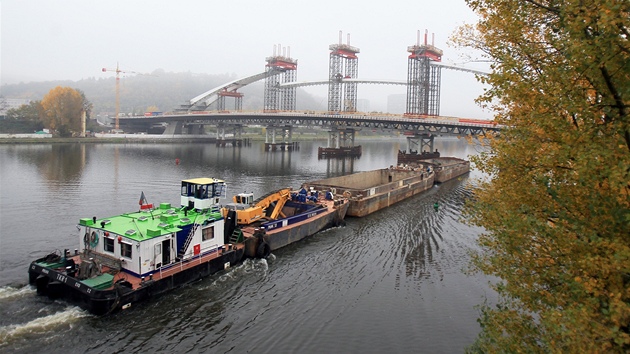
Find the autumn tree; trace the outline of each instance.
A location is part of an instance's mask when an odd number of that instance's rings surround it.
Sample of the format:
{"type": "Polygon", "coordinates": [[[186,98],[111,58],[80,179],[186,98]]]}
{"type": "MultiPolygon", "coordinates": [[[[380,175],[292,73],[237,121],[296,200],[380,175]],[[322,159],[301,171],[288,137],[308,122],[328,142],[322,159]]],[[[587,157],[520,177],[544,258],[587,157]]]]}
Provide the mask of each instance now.
{"type": "Polygon", "coordinates": [[[468,209],[470,220],[486,230],[479,240],[481,251],[475,255],[474,262],[478,269],[499,279],[493,284],[499,295],[498,304],[483,308],[480,320],[482,331],[470,351],[491,352],[573,353],[594,352],[630,352],[630,2],[626,0],[467,0],[468,5],[480,16],[478,24],[461,27],[452,38],[461,46],[478,49],[492,64],[492,74],[481,79],[490,86],[479,102],[493,107],[497,113],[495,120],[505,127],[496,138],[490,139],[491,151],[474,158],[475,165],[488,176],[477,188],[468,209]]]}
{"type": "Polygon", "coordinates": [[[60,135],[65,136],[69,135],[73,132],[77,132],[81,130],[81,119],[84,106],[84,96],[78,91],[69,87],[65,87],[57,86],[48,92],[44,97],[41,102],[43,109],[42,120],[45,126],[52,130],[57,131],[60,135]]]}

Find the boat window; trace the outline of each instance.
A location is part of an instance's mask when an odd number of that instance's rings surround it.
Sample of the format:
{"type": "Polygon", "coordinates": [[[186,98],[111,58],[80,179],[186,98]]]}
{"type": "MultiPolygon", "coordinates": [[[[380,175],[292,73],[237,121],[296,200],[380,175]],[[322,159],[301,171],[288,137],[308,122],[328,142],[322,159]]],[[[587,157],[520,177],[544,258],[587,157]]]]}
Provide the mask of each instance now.
{"type": "Polygon", "coordinates": [[[188,184],[184,182],[182,182],[181,189],[181,196],[188,196],[188,184]]]}
{"type": "Polygon", "coordinates": [[[105,237],[104,240],[104,249],[107,253],[108,252],[114,253],[114,239],[112,238],[105,237]]]}
{"type": "Polygon", "coordinates": [[[214,239],[214,227],[212,226],[213,227],[209,227],[202,230],[202,241],[206,241],[214,239]]]}
{"type": "Polygon", "coordinates": [[[125,242],[121,243],[121,255],[124,257],[128,258],[132,258],[132,245],[128,243],[123,243],[125,242]]]}
{"type": "Polygon", "coordinates": [[[212,185],[213,189],[213,197],[224,197],[226,194],[227,193],[225,184],[221,184],[217,183],[212,185]]]}
{"type": "Polygon", "coordinates": [[[207,198],[208,186],[206,185],[200,185],[196,186],[197,189],[195,193],[196,198],[201,199],[205,199],[207,198]]]}

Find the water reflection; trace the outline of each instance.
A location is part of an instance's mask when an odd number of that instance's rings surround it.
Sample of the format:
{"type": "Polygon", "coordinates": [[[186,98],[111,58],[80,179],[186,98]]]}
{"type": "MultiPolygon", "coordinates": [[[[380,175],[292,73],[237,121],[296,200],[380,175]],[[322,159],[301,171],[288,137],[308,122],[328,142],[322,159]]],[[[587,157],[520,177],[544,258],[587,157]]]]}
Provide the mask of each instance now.
{"type": "MultiPolygon", "coordinates": [[[[15,146],[8,150],[17,158],[22,161],[30,164],[36,166],[41,176],[48,182],[66,181],[73,182],[80,180],[88,160],[86,152],[86,146],[83,144],[53,144],[49,145],[15,146]]],[[[49,183],[50,188],[57,188],[58,183],[49,183]]]]}
{"type": "Polygon", "coordinates": [[[326,171],[329,176],[335,175],[341,175],[350,174],[355,172],[355,161],[359,158],[349,157],[343,158],[330,158],[326,159],[326,171]]]}

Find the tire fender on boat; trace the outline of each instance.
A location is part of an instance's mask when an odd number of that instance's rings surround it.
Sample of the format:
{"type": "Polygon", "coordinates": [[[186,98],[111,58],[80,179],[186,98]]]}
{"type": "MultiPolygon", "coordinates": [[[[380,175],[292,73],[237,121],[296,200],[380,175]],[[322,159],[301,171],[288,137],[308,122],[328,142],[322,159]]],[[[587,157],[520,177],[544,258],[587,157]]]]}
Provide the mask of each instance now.
{"type": "Polygon", "coordinates": [[[259,258],[266,258],[270,255],[271,251],[271,249],[268,243],[264,241],[261,242],[263,243],[260,243],[257,249],[256,256],[259,258]]]}

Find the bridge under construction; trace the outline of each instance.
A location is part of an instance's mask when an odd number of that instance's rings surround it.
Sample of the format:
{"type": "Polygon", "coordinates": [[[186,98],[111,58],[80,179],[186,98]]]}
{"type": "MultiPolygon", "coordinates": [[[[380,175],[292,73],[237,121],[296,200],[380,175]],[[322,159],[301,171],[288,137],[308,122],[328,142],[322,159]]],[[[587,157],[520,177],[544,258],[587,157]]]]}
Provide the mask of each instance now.
{"type": "Polygon", "coordinates": [[[340,30],[338,43],[330,44],[328,79],[301,83],[297,81],[298,60],[291,57],[289,48],[274,46],[273,55],[266,58],[265,71],[223,84],[194,97],[175,109],[174,113],[160,116],[125,118],[116,117],[116,128],[121,122],[126,130],[141,130],[149,125],[162,124],[166,126],[164,135],[196,135],[205,133],[204,125],[216,125],[216,139],[225,141],[229,135],[236,140],[240,139],[244,127],[250,125],[266,127],[266,144],[291,147],[293,127],[302,126],[320,127],[328,131],[328,148],[345,148],[354,146],[356,132],[364,128],[401,131],[406,135],[410,151],[433,151],[433,141],[436,136],[453,135],[458,136],[469,135],[476,136],[500,129],[493,122],[440,116],[441,69],[448,69],[464,71],[483,76],[485,73],[441,63],[443,51],[435,46],[433,37],[429,45],[427,30],[422,43],[419,30],[416,43],[408,47],[408,72],[406,81],[386,80],[366,80],[358,78],[358,56],[361,49],[351,45],[349,33],[346,43],[342,43],[342,34],[340,30]],[[365,114],[357,111],[358,84],[374,84],[403,85],[407,86],[406,113],[402,115],[378,114],[365,114]],[[296,89],[301,86],[328,85],[328,107],[326,112],[297,112],[296,107],[296,89]],[[243,95],[238,89],[264,79],[263,111],[246,113],[242,109],[243,95]],[[227,99],[234,99],[233,109],[226,107],[227,99]]]}

